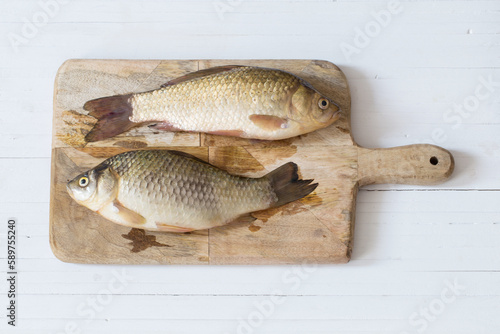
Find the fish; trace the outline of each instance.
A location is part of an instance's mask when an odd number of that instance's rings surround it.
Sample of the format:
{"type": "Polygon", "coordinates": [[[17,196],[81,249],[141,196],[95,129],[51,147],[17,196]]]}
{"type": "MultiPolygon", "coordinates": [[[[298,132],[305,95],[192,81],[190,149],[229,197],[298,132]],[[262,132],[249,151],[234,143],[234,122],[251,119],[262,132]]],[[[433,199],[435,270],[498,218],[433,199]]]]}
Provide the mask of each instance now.
{"type": "Polygon", "coordinates": [[[85,137],[86,142],[93,142],[111,138],[138,126],[148,125],[155,130],[197,132],[263,140],[276,140],[290,138],[326,127],[339,119],[341,112],[339,105],[318,91],[306,81],[290,73],[281,70],[246,66],[228,65],[197,71],[169,81],[158,89],[145,92],[110,96],[87,101],[82,108],[98,121],[85,137]]]}
{"type": "Polygon", "coordinates": [[[250,222],[256,219],[250,213],[280,206],[299,199],[313,192],[319,184],[310,179],[306,180],[299,179],[297,172],[298,167],[294,162],[289,162],[261,177],[255,178],[233,175],[185,152],[170,150],[135,150],[112,156],[95,167],[77,176],[67,183],[67,191],[76,202],[99,214],[114,223],[129,227],[152,231],[183,233],[211,228],[237,222],[250,222]]]}

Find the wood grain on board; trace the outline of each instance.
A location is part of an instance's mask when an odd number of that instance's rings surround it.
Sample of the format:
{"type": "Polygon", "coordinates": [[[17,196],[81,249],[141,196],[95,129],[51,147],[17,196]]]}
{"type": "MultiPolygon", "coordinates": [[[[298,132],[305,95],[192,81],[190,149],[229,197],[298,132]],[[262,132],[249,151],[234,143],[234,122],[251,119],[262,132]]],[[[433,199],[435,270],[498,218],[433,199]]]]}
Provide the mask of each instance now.
{"type": "Polygon", "coordinates": [[[69,60],[62,65],[57,75],[55,84],[51,192],[50,235],[52,249],[56,256],[63,261],[81,263],[154,264],[290,264],[307,262],[322,263],[344,263],[349,261],[353,243],[355,204],[358,186],[381,183],[431,184],[445,181],[453,171],[454,163],[451,154],[442,148],[430,145],[415,145],[386,149],[368,149],[359,147],[352,138],[350,124],[350,96],[347,81],[341,70],[330,62],[311,60],[69,60]],[[297,162],[302,179],[314,179],[319,185],[315,192],[302,199],[280,207],[253,213],[257,220],[252,223],[241,223],[185,234],[150,232],[127,228],[113,223],[73,201],[66,192],[66,182],[83,171],[93,167],[108,157],[129,149],[171,148],[188,152],[234,174],[256,177],[261,176],[289,161],[297,162]],[[194,133],[156,132],[146,126],[137,128],[113,138],[93,143],[85,143],[84,136],[92,127],[96,120],[81,108],[87,100],[105,96],[151,90],[174,78],[196,70],[228,64],[249,65],[283,69],[304,78],[322,93],[339,103],[343,112],[341,119],[329,127],[306,135],[279,141],[259,141],[194,133]]]}

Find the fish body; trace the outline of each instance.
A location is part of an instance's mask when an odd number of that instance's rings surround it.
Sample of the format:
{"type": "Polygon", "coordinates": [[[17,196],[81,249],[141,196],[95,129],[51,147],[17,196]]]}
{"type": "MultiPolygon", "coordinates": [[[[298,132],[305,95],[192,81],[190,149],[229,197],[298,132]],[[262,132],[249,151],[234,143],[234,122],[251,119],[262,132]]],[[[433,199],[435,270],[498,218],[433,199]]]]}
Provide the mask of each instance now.
{"type": "Polygon", "coordinates": [[[236,221],[249,221],[253,219],[248,213],[282,205],[306,196],[316,188],[318,184],[311,184],[312,180],[298,180],[296,164],[290,162],[260,178],[250,178],[232,175],[193,156],[183,152],[164,150],[140,150],[126,152],[109,158],[94,168],[78,176],[67,184],[67,190],[74,200],[117,224],[153,231],[180,232],[212,228],[236,221]]]}
{"type": "Polygon", "coordinates": [[[155,124],[154,127],[161,130],[201,132],[257,139],[272,140],[288,138],[310,132],[328,126],[340,117],[340,109],[337,104],[321,94],[303,79],[284,71],[266,68],[237,66],[222,66],[199,71],[173,80],[164,85],[160,89],[139,93],[106,97],[89,101],[84,105],[84,109],[90,111],[89,115],[96,117],[98,121],[92,130],[86,135],[86,140],[90,142],[109,138],[142,124],[155,124]]]}

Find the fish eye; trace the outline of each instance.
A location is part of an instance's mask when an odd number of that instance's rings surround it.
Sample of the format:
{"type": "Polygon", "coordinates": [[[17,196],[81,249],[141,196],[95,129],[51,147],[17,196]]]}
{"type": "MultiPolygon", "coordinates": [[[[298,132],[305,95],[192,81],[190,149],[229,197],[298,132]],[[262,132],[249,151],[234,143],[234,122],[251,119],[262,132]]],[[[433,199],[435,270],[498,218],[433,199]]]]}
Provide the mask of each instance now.
{"type": "Polygon", "coordinates": [[[89,184],[89,180],[88,177],[84,176],[80,178],[78,182],[79,186],[83,188],[84,187],[85,187],[89,184]]]}
{"type": "Polygon", "coordinates": [[[329,101],[327,99],[323,98],[320,98],[318,104],[319,108],[324,110],[328,108],[329,104],[329,101]]]}

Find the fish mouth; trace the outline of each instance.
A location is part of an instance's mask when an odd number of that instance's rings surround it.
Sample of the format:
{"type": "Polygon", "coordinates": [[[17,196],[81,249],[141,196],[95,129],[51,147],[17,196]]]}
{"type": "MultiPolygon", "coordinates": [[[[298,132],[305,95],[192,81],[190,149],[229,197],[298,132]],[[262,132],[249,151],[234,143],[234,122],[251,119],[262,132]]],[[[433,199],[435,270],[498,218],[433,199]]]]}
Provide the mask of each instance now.
{"type": "Polygon", "coordinates": [[[340,117],[342,113],[342,110],[339,108],[337,111],[332,114],[331,121],[332,123],[338,120],[340,117]]]}
{"type": "Polygon", "coordinates": [[[336,109],[337,110],[330,110],[326,113],[322,115],[316,121],[321,123],[327,125],[331,124],[338,120],[341,117],[342,111],[335,103],[336,109]]]}
{"type": "Polygon", "coordinates": [[[70,183],[67,183],[66,185],[66,189],[68,193],[73,200],[75,200],[72,189],[71,190],[70,183]]]}
{"type": "Polygon", "coordinates": [[[340,117],[342,113],[342,109],[340,108],[339,104],[331,100],[330,101],[333,106],[335,106],[336,110],[333,110],[333,112],[330,120],[331,122],[332,123],[338,120],[340,117]]]}
{"type": "Polygon", "coordinates": [[[326,111],[318,120],[319,122],[328,124],[328,125],[333,123],[339,119],[342,113],[342,110],[339,105],[332,100],[328,99],[330,102],[330,106],[329,110],[324,110],[326,111]]]}

